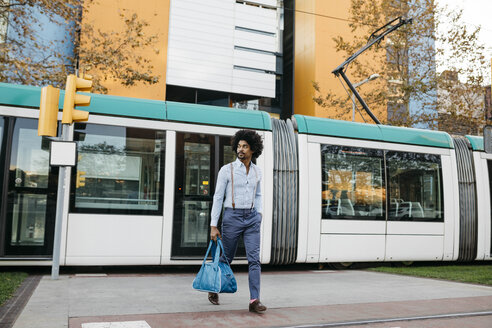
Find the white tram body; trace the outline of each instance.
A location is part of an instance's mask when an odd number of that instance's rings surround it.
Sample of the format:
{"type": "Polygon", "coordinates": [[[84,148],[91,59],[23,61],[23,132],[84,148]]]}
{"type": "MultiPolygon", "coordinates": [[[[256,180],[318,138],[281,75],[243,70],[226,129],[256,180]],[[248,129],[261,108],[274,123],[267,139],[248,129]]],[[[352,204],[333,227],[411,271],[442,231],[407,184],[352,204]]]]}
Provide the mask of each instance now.
{"type": "Polygon", "coordinates": [[[298,262],[356,262],[365,261],[369,262],[388,261],[425,261],[456,260],[457,256],[454,252],[456,239],[454,235],[457,212],[455,197],[457,193],[456,177],[453,168],[453,151],[449,149],[408,145],[343,138],[307,135],[300,139],[300,149],[305,149],[306,155],[300,157],[300,172],[301,190],[299,226],[304,227],[305,231],[299,233],[299,245],[298,262]],[[444,222],[438,222],[366,220],[362,217],[354,220],[337,219],[327,220],[322,220],[322,188],[321,149],[322,144],[337,145],[350,147],[410,152],[424,154],[434,154],[441,157],[442,165],[442,177],[444,196],[444,222]]]}
{"type": "MultiPolygon", "coordinates": [[[[477,239],[477,260],[490,260],[492,251],[491,235],[492,229],[492,221],[491,216],[492,210],[491,206],[492,164],[492,155],[481,151],[474,151],[473,155],[474,171],[476,175],[477,203],[478,214],[477,219],[477,228],[478,232],[477,239]]],[[[473,148],[480,149],[483,141],[479,138],[475,137],[470,137],[473,148]]]]}
{"type": "MultiPolygon", "coordinates": [[[[460,142],[468,144],[469,168],[475,173],[472,182],[460,177],[462,162],[450,136],[446,133],[330,120],[296,115],[286,122],[270,119],[267,113],[207,106],[98,95],[92,95],[89,121],[70,127],[69,138],[77,143],[78,154],[77,165],[68,171],[64,186],[57,186],[58,168],[49,167],[47,139],[36,135],[40,88],[0,84],[0,168],[3,174],[0,219],[0,265],[51,265],[57,191],[61,191],[63,203],[60,264],[67,266],[106,265],[175,265],[200,264],[208,242],[210,213],[216,175],[220,167],[235,158],[230,146],[230,138],[239,128],[255,129],[264,139],[264,151],[257,161],[262,170],[263,214],[261,242],[261,262],[265,264],[402,261],[462,261],[491,259],[491,185],[492,155],[484,153],[482,137],[468,137],[460,142]],[[462,215],[471,212],[470,218],[462,215]]],[[[236,263],[245,264],[244,249],[239,248],[236,263]]]]}

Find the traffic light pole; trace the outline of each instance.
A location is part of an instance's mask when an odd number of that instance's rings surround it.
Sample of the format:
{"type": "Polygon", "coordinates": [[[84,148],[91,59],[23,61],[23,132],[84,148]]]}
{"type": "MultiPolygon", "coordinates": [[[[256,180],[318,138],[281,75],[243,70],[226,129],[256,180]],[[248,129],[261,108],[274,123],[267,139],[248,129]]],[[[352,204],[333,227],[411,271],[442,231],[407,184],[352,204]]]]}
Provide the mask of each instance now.
{"type": "MultiPolygon", "coordinates": [[[[89,112],[75,109],[75,106],[90,106],[91,95],[78,94],[77,91],[81,91],[90,92],[92,87],[92,76],[86,75],[79,77],[73,74],[67,76],[63,106],[62,123],[62,129],[59,141],[64,142],[70,141],[70,127],[73,122],[83,121],[87,121],[89,116],[89,112]]],[[[51,279],[57,280],[59,276],[63,216],[65,212],[65,203],[66,185],[70,178],[68,166],[76,166],[76,157],[71,161],[55,161],[51,162],[53,158],[53,149],[50,150],[50,165],[59,165],[59,175],[54,238],[51,279]]],[[[42,89],[40,104],[40,119],[38,125],[38,135],[56,137],[57,115],[58,117],[59,90],[49,86],[42,89]]],[[[77,148],[73,148],[75,157],[77,148]]],[[[65,153],[60,156],[64,157],[65,153]]]]}
{"type": "MultiPolygon", "coordinates": [[[[68,178],[67,176],[69,171],[67,166],[59,166],[59,177],[57,195],[57,205],[56,210],[55,229],[54,236],[53,255],[52,264],[51,279],[56,281],[59,277],[60,256],[61,242],[61,237],[63,217],[64,209],[65,189],[66,189],[65,185],[68,178]]],[[[69,141],[70,124],[62,124],[61,141],[69,141]]]]}

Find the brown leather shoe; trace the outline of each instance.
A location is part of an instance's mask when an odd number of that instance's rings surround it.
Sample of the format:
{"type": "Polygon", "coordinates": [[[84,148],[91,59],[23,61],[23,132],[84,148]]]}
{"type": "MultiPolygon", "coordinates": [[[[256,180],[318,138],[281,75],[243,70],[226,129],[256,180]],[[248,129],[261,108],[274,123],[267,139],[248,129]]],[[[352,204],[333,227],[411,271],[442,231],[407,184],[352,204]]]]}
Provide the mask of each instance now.
{"type": "Polygon", "coordinates": [[[253,302],[249,304],[249,312],[262,313],[264,313],[267,309],[266,305],[265,307],[258,299],[253,302]]]}
{"type": "Polygon", "coordinates": [[[219,305],[219,297],[218,293],[214,293],[210,292],[208,294],[208,299],[211,303],[215,305],[219,305]]]}

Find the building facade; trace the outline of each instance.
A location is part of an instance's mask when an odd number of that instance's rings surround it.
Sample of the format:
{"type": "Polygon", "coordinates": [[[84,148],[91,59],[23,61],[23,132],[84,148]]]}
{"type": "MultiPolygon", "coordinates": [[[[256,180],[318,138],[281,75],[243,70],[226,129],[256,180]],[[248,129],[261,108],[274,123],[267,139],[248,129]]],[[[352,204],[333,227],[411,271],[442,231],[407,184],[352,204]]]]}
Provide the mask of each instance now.
{"type": "MultiPolygon", "coordinates": [[[[296,0],[213,0],[205,2],[197,0],[150,0],[143,3],[126,0],[109,0],[102,2],[91,2],[84,7],[80,14],[82,26],[80,36],[82,46],[91,44],[91,37],[95,34],[125,33],[125,20],[134,15],[147,24],[143,32],[145,36],[155,36],[155,42],[150,46],[131,49],[146,60],[152,68],[152,73],[159,78],[157,82],[150,84],[138,83],[128,86],[113,78],[109,70],[93,69],[89,72],[101,78],[109,94],[149,99],[213,105],[267,111],[276,117],[287,118],[297,114],[351,120],[352,114],[337,115],[341,109],[334,106],[323,107],[312,100],[316,93],[312,82],[318,83],[322,93],[330,92],[341,97],[347,96],[346,86],[330,72],[346,59],[346,55],[336,50],[334,39],[340,36],[350,41],[361,31],[353,31],[350,25],[351,1],[296,0]],[[83,27],[92,26],[92,35],[83,27]]],[[[383,121],[402,112],[417,113],[424,101],[413,98],[404,108],[391,97],[387,97],[389,102],[370,106],[375,115],[383,121]]],[[[74,53],[74,41],[62,25],[53,24],[41,17],[40,21],[45,28],[40,34],[53,36],[57,41],[56,46],[68,57],[74,53]]],[[[381,78],[360,88],[365,92],[386,89],[391,90],[390,83],[381,78]]],[[[377,63],[382,60],[369,52],[363,59],[374,65],[371,75],[381,70],[377,63]]],[[[3,20],[0,24],[0,39],[9,32],[8,25],[3,20]]],[[[76,60],[78,68],[84,68],[92,63],[76,60]]],[[[347,75],[355,85],[358,81],[349,70],[347,75]]],[[[419,67],[408,67],[415,71],[419,67]]],[[[362,120],[359,114],[355,120],[362,120]]]]}
{"type": "MultiPolygon", "coordinates": [[[[211,1],[187,0],[146,1],[145,5],[131,1],[123,0],[92,4],[85,12],[82,21],[106,32],[122,29],[120,11],[133,12],[149,23],[146,34],[159,36],[154,48],[159,50],[158,54],[148,51],[148,57],[159,76],[159,82],[152,85],[138,84],[130,88],[122,86],[118,81],[107,81],[108,94],[191,103],[206,104],[266,111],[277,117],[288,118],[295,113],[323,117],[333,117],[338,108],[323,108],[312,101],[315,94],[312,82],[318,82],[323,91],[331,91],[342,96],[346,93],[341,83],[330,71],[345,60],[344,55],[335,51],[334,37],[341,35],[349,38],[352,32],[348,20],[350,1],[333,2],[318,0],[295,1],[291,0],[215,0],[211,1]]],[[[373,109],[377,116],[386,117],[386,107],[373,109]]],[[[381,87],[384,83],[365,85],[366,90],[381,87]]],[[[106,74],[101,71],[93,74],[106,74]]],[[[343,118],[351,118],[350,114],[343,118]]]]}

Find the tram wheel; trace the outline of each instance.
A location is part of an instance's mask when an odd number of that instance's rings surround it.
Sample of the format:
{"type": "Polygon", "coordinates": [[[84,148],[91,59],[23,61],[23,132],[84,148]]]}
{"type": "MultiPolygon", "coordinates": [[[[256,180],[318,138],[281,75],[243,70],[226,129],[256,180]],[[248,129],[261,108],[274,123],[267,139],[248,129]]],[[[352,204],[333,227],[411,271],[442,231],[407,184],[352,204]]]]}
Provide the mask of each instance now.
{"type": "Polygon", "coordinates": [[[333,269],[338,270],[344,270],[349,269],[352,265],[354,263],[350,262],[337,262],[333,263],[330,263],[330,265],[333,269]]]}

